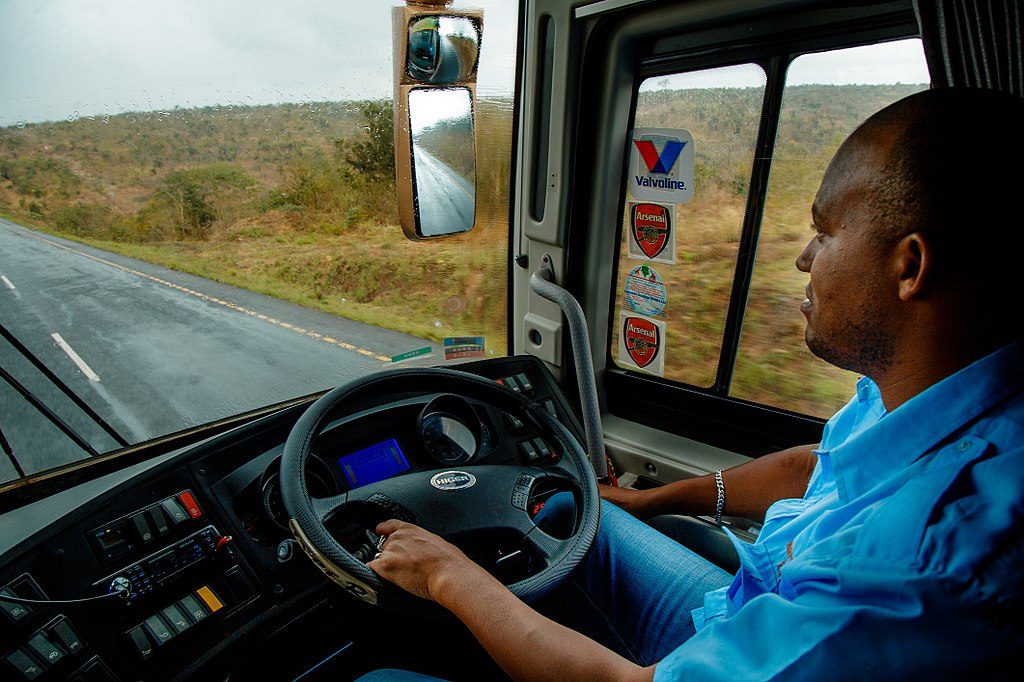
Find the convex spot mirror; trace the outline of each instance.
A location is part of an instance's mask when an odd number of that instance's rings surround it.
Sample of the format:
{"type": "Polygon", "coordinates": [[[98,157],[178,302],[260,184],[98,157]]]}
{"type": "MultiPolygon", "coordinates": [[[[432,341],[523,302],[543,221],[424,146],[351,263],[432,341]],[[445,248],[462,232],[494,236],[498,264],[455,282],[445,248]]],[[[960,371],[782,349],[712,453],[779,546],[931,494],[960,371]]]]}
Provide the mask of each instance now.
{"type": "Polygon", "coordinates": [[[433,239],[467,232],[474,227],[476,205],[475,82],[483,15],[479,10],[442,12],[417,2],[393,9],[395,94],[394,99],[396,184],[400,217],[404,235],[413,240],[433,239]]]}
{"type": "Polygon", "coordinates": [[[471,80],[476,70],[480,39],[480,23],[477,19],[461,16],[431,15],[414,18],[408,28],[408,43],[406,55],[406,73],[408,77],[421,83],[446,85],[471,80]]]}

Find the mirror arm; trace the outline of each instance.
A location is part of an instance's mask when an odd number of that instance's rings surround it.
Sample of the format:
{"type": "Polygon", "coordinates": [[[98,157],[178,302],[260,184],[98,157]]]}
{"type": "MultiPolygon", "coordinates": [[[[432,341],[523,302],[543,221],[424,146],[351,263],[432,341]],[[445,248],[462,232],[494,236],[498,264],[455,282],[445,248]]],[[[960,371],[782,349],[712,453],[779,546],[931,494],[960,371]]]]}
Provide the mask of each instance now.
{"type": "Polygon", "coordinates": [[[607,462],[603,439],[603,432],[590,344],[585,316],[579,304],[569,291],[554,283],[555,278],[550,257],[545,253],[541,267],[530,276],[531,289],[540,296],[558,305],[567,319],[579,387],[585,434],[585,446],[597,478],[602,482],[608,478],[607,462]]]}

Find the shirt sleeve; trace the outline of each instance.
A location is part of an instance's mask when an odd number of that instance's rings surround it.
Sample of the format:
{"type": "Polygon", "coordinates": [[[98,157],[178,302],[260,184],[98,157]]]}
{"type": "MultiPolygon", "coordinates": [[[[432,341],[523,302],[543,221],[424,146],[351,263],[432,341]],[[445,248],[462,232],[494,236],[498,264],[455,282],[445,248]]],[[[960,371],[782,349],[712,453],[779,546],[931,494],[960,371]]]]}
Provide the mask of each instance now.
{"type": "Polygon", "coordinates": [[[956,671],[977,671],[980,663],[998,657],[998,637],[992,637],[992,630],[966,610],[955,594],[937,594],[941,586],[928,580],[906,583],[897,575],[881,573],[847,586],[858,593],[850,595],[835,581],[815,584],[791,601],[771,592],[754,598],[733,615],[709,624],[655,666],[655,682],[682,680],[742,680],[781,679],[806,680],[919,678],[931,675],[945,679],[956,671]],[[874,581],[891,586],[861,592],[874,581]]]}

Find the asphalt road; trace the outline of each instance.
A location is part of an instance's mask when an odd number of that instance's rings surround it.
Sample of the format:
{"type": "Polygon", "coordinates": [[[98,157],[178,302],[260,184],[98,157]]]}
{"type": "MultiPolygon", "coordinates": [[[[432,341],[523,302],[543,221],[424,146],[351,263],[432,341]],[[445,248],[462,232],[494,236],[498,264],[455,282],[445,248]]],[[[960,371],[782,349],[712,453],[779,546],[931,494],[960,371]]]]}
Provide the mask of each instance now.
{"type": "MultiPolygon", "coordinates": [[[[437,346],[424,340],[297,306],[283,301],[47,235],[0,219],[0,322],[94,410],[132,444],[323,389],[389,366],[391,356],[432,344],[435,352],[414,362],[430,365],[442,361],[437,346]]],[[[86,454],[38,413],[4,381],[0,380],[0,428],[27,474],[84,458],[86,454]]],[[[101,453],[117,445],[5,341],[0,338],[0,364],[65,419],[101,453]]],[[[0,453],[0,481],[18,477],[14,465],[0,453]]]]}
{"type": "Polygon", "coordinates": [[[474,218],[475,198],[475,188],[472,183],[418,145],[413,145],[414,152],[417,202],[420,216],[421,233],[430,236],[466,231],[472,227],[474,218]]]}

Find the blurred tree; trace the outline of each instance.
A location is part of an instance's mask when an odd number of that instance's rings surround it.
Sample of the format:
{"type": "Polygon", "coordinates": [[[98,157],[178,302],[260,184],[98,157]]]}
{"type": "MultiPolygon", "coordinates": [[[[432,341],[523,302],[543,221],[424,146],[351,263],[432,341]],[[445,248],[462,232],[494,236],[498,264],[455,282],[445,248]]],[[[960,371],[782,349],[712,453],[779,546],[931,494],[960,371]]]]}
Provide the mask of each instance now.
{"type": "Polygon", "coordinates": [[[335,139],[334,144],[336,149],[347,163],[354,169],[375,180],[393,181],[395,172],[394,163],[393,114],[392,103],[388,100],[372,100],[359,103],[360,114],[363,120],[363,132],[355,139],[335,139]]]}
{"type": "Polygon", "coordinates": [[[171,214],[177,236],[181,238],[204,239],[208,229],[218,217],[213,200],[227,195],[233,190],[242,190],[254,186],[254,180],[242,170],[225,164],[216,164],[209,166],[175,171],[169,174],[156,192],[156,203],[164,205],[165,213],[171,214]]]}

